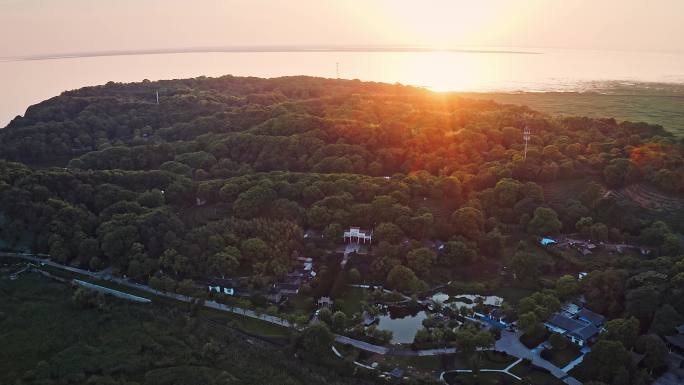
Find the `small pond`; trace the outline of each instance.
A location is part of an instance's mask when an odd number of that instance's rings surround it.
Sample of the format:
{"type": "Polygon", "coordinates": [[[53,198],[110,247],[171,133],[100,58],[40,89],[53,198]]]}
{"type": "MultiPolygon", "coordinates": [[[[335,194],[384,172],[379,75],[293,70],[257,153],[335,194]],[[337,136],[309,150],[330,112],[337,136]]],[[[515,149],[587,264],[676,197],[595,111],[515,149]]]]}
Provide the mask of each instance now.
{"type": "Polygon", "coordinates": [[[503,298],[498,296],[486,296],[470,294],[459,294],[454,296],[441,292],[439,292],[432,295],[431,299],[436,303],[456,309],[460,309],[461,307],[465,307],[469,309],[473,308],[477,303],[480,298],[484,305],[495,306],[500,306],[503,302],[503,298]]]}
{"type": "Polygon", "coordinates": [[[413,343],[414,338],[418,330],[423,329],[422,321],[427,318],[427,313],[424,311],[420,311],[411,313],[409,309],[396,307],[397,308],[390,308],[390,310],[387,314],[381,315],[379,317],[378,329],[392,331],[393,335],[391,343],[396,344],[408,344],[413,343]]]}

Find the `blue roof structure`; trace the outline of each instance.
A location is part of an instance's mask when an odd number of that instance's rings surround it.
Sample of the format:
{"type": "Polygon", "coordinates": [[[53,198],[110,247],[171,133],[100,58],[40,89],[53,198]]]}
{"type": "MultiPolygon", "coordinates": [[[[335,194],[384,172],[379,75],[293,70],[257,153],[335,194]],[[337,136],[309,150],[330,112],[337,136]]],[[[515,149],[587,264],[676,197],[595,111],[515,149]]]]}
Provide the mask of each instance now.
{"type": "Polygon", "coordinates": [[[541,245],[546,246],[548,245],[557,243],[554,239],[545,237],[540,240],[541,245]]]}

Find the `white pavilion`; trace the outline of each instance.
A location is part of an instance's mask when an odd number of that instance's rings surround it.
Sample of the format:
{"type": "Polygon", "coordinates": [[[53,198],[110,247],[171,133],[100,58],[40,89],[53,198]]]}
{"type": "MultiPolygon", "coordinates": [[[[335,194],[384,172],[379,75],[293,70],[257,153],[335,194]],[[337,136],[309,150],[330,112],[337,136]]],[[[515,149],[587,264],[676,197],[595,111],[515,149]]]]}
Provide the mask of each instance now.
{"type": "Polygon", "coordinates": [[[344,241],[347,242],[366,243],[368,240],[368,243],[372,243],[372,231],[361,230],[359,227],[350,227],[349,230],[344,232],[344,241]]]}

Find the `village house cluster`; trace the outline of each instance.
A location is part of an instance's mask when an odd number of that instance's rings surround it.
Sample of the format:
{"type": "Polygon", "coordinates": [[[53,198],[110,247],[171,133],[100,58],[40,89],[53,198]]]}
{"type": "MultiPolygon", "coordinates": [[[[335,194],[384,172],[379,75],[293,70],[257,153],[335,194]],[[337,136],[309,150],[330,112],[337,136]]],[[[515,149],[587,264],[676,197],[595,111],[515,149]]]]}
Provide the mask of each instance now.
{"type": "Polygon", "coordinates": [[[644,256],[650,255],[652,251],[648,247],[626,244],[622,244],[602,242],[595,243],[589,240],[578,239],[567,236],[560,236],[556,238],[546,237],[540,238],[539,243],[543,246],[553,246],[565,250],[574,249],[582,255],[585,256],[589,255],[601,248],[611,253],[623,254],[626,250],[633,250],[637,251],[644,256]]]}
{"type": "Polygon", "coordinates": [[[247,297],[253,297],[259,295],[263,296],[270,302],[276,304],[281,302],[285,299],[297,295],[302,286],[312,280],[316,276],[313,259],[306,257],[299,257],[298,260],[300,264],[298,268],[287,274],[286,278],[281,282],[274,283],[267,288],[259,289],[253,289],[248,286],[248,277],[228,278],[212,278],[203,283],[210,293],[215,293],[228,296],[247,297]]]}

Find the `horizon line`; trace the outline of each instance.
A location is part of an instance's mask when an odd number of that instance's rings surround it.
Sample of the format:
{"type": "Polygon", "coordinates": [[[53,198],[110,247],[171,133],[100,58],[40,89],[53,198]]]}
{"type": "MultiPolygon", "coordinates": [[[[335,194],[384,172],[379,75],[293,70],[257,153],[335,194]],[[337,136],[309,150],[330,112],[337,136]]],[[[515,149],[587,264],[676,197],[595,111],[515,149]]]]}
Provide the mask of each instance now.
{"type": "Polygon", "coordinates": [[[0,61],[5,62],[50,60],[91,57],[122,56],[169,54],[198,53],[264,53],[307,52],[402,52],[428,53],[435,52],[460,53],[487,54],[515,54],[532,55],[543,54],[543,52],[519,50],[452,48],[442,48],[426,46],[384,45],[371,46],[357,45],[255,45],[251,46],[227,46],[205,47],[168,48],[152,49],[110,50],[30,55],[0,57],[0,61]]]}

